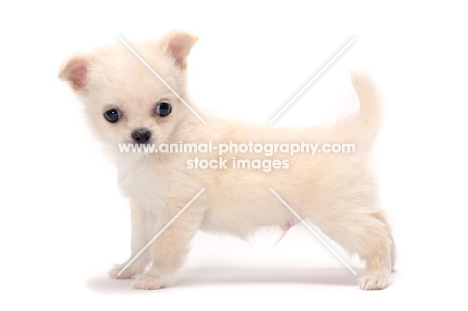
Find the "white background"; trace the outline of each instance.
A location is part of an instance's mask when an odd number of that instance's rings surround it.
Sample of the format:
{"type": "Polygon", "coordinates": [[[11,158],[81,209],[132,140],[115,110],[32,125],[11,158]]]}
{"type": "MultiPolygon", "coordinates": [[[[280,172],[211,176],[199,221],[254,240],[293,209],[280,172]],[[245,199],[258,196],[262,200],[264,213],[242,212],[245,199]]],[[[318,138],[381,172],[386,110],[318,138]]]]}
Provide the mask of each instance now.
{"type": "MultiPolygon", "coordinates": [[[[387,3],[330,1],[326,4],[294,2],[249,4],[238,1],[227,4],[171,1],[143,2],[133,1],[118,5],[113,2],[79,1],[58,3],[43,1],[2,5],[0,9],[1,157],[0,166],[1,198],[0,235],[1,257],[0,302],[9,310],[44,307],[53,310],[94,310],[103,309],[134,310],[138,308],[180,310],[187,308],[264,310],[315,309],[374,309],[393,310],[397,307],[442,306],[452,309],[466,308],[466,244],[467,174],[466,121],[468,56],[466,8],[462,5],[449,2],[437,6],[427,2],[392,1],[387,3]],[[232,115],[266,123],[291,98],[354,36],[357,41],[277,120],[276,125],[310,125],[330,122],[359,108],[348,78],[348,69],[366,69],[379,85],[385,102],[386,116],[376,151],[376,157],[382,184],[382,201],[391,221],[398,249],[398,262],[388,288],[379,292],[363,292],[357,289],[356,280],[305,228],[293,228],[277,246],[273,246],[280,234],[277,230],[261,232],[248,243],[229,237],[197,235],[191,255],[175,287],[149,292],[129,290],[130,281],[109,280],[104,276],[111,263],[124,261],[129,254],[129,224],[127,202],[119,196],[114,169],[101,154],[100,146],[89,133],[78,102],[67,85],[57,79],[58,68],[68,56],[104,44],[119,44],[118,35],[131,42],[156,39],[174,28],[187,30],[201,37],[189,59],[190,90],[196,102],[232,115]]],[[[355,259],[348,260],[361,276],[364,267],[355,259]]]]}

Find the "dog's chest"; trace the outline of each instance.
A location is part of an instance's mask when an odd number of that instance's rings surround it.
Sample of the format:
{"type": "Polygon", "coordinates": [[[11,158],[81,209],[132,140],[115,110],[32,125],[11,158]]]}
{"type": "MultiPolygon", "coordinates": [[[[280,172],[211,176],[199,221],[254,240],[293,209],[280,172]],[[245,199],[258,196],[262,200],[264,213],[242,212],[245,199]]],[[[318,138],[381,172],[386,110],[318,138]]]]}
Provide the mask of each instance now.
{"type": "Polygon", "coordinates": [[[128,162],[119,163],[118,172],[118,182],[122,192],[125,196],[143,201],[152,202],[156,203],[165,201],[165,197],[170,194],[170,188],[168,185],[168,174],[167,170],[158,167],[149,161],[126,161],[128,162]]]}

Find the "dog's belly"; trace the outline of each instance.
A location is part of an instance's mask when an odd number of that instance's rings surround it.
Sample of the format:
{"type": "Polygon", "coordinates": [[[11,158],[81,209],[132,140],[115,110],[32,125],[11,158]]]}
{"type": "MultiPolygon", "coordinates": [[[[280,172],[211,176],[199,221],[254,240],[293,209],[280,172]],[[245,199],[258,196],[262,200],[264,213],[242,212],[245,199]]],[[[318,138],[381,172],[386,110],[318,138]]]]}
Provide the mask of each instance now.
{"type": "Polygon", "coordinates": [[[279,226],[282,230],[286,231],[298,223],[298,219],[293,218],[292,215],[286,212],[283,213],[273,209],[273,208],[260,205],[254,205],[247,207],[240,208],[234,206],[220,205],[207,211],[201,225],[202,231],[217,233],[225,233],[237,236],[243,239],[247,238],[248,235],[261,227],[268,226],[279,226]]]}

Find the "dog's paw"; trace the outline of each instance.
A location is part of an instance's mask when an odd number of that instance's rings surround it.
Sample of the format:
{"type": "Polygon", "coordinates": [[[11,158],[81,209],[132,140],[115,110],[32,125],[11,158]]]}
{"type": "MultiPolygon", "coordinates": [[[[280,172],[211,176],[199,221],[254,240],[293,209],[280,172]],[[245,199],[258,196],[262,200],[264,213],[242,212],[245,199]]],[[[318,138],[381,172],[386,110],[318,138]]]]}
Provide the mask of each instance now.
{"type": "Polygon", "coordinates": [[[159,289],[164,286],[163,285],[160,277],[156,276],[152,276],[144,274],[141,274],[136,276],[136,280],[132,283],[132,288],[136,289],[153,290],[159,289]]]}
{"type": "Polygon", "coordinates": [[[141,274],[137,275],[135,280],[132,285],[132,288],[136,289],[140,289],[153,290],[162,288],[170,285],[174,282],[175,278],[175,270],[168,270],[151,267],[145,274],[141,274]]]}
{"type": "Polygon", "coordinates": [[[124,270],[122,272],[122,270],[125,266],[125,264],[120,264],[118,265],[114,265],[114,267],[109,270],[108,275],[110,278],[119,279],[129,279],[138,274],[144,272],[142,271],[136,271],[130,267],[128,267],[124,270]]]}
{"type": "Polygon", "coordinates": [[[368,275],[366,276],[361,278],[359,281],[360,288],[363,290],[380,290],[384,288],[387,284],[387,277],[383,275],[368,275]]]}

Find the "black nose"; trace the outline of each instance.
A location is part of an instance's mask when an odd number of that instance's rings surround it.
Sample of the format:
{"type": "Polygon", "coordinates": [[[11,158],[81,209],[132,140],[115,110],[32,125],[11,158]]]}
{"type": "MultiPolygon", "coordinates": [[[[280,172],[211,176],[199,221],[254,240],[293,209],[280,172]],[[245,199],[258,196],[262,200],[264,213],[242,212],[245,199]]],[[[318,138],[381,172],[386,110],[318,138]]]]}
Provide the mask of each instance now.
{"type": "Polygon", "coordinates": [[[143,144],[148,142],[151,136],[151,132],[148,129],[144,128],[140,128],[134,130],[131,135],[134,141],[137,143],[143,144]]]}

